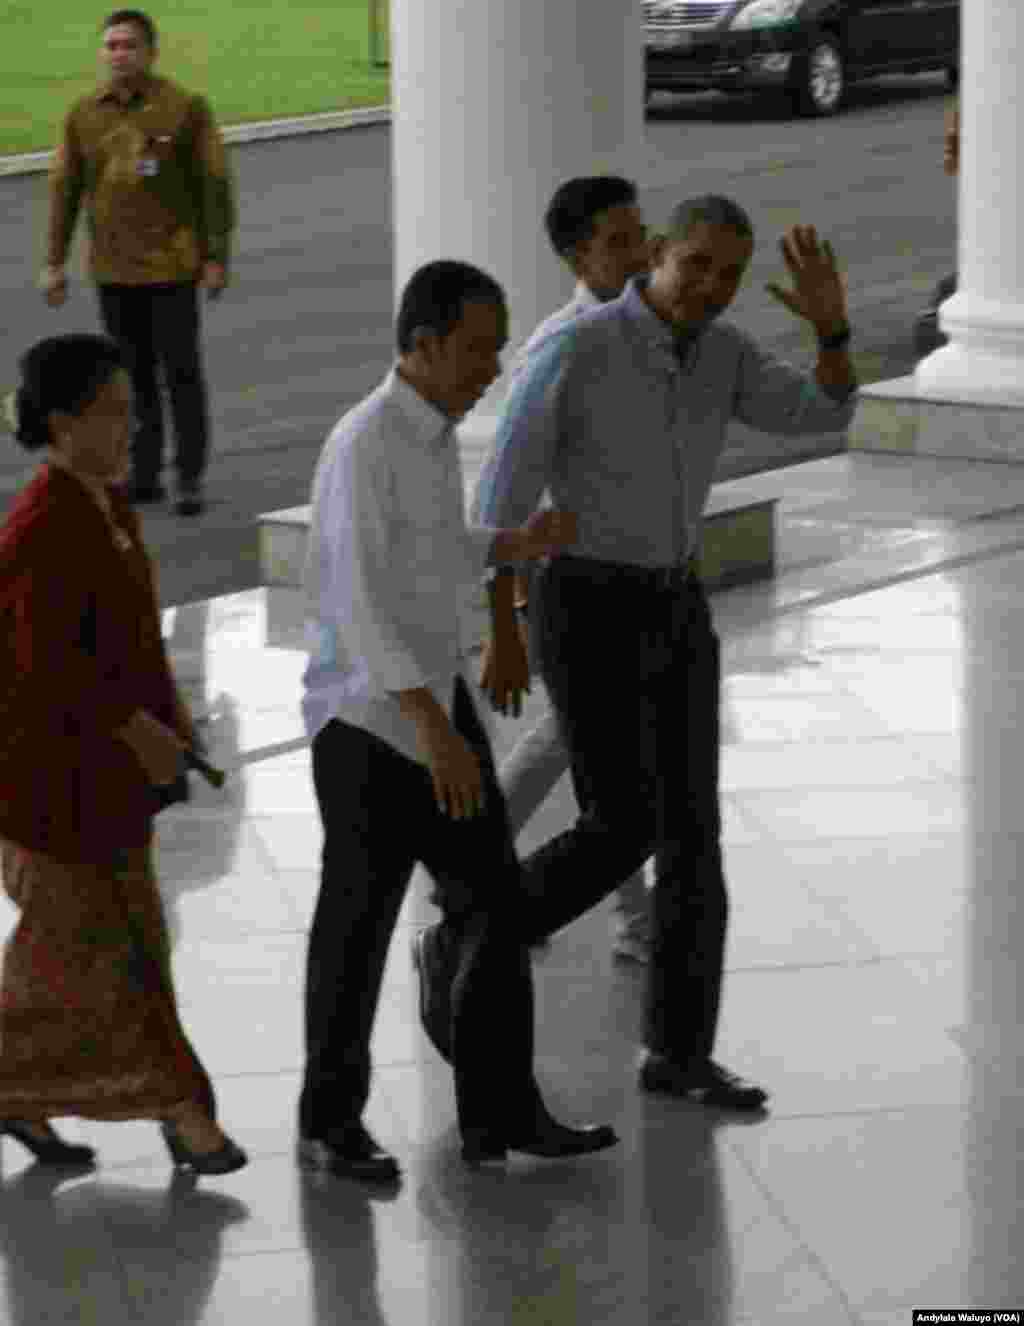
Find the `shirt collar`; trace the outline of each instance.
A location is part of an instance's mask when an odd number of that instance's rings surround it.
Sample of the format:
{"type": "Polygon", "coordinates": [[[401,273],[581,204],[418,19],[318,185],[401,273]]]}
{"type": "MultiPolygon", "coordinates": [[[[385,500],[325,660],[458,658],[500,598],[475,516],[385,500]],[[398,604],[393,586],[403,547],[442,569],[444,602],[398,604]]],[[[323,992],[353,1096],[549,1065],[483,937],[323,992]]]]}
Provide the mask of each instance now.
{"type": "Polygon", "coordinates": [[[398,407],[410,426],[416,441],[439,451],[453,437],[455,421],[426,399],[393,368],[385,379],[383,386],[385,397],[398,407]]]}
{"type": "Polygon", "coordinates": [[[573,304],[583,312],[599,306],[603,303],[583,281],[578,281],[574,291],[573,304]]]}
{"type": "Polygon", "coordinates": [[[672,328],[654,312],[643,297],[642,292],[647,285],[648,277],[643,275],[634,278],[628,283],[623,293],[616,302],[630,321],[643,336],[654,344],[671,352],[674,348],[675,340],[672,328]]]}
{"type": "Polygon", "coordinates": [[[115,87],[113,80],[109,80],[100,87],[96,94],[97,103],[102,104],[108,101],[112,101],[119,105],[131,107],[146,99],[152,93],[155,83],[154,77],[150,74],[145,74],[132,87],[130,98],[125,102],[120,98],[115,87]]]}

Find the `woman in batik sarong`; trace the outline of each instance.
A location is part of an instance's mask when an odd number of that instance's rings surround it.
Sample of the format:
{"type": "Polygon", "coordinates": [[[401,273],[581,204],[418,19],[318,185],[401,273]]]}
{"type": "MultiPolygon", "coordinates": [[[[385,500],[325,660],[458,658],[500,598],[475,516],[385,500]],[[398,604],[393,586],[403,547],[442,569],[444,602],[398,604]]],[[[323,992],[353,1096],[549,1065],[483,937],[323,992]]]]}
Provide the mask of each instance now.
{"type": "Polygon", "coordinates": [[[19,442],[45,460],[13,504],[0,533],[0,880],[20,914],[4,951],[0,997],[0,1133],[16,1138],[44,1163],[89,1163],[92,1149],[63,1142],[49,1121],[63,1115],[103,1120],[158,1118],[173,1161],[201,1173],[227,1173],[246,1164],[246,1155],[217,1127],[212,1085],[181,1028],[172,985],[167,931],[151,864],[152,821],[163,787],[180,777],[193,735],[189,716],[175,689],[162,639],[152,572],[135,515],[118,486],[130,470],[132,407],[130,380],[116,346],[100,336],[69,335],[42,340],[21,361],[22,381],[7,410],[19,442]]]}

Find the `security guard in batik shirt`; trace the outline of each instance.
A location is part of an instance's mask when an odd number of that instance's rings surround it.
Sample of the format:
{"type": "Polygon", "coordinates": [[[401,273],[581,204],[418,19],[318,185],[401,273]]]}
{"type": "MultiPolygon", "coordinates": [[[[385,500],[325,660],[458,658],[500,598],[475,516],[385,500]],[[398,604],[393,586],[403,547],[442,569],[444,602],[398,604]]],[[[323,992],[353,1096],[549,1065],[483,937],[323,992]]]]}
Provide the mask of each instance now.
{"type": "Polygon", "coordinates": [[[209,451],[209,411],[199,343],[199,287],[215,298],[227,284],[230,237],[235,224],[234,190],[221,137],[206,100],[151,72],[157,53],[157,34],[152,20],[139,10],[118,10],[104,21],[102,58],[110,75],[99,89],[81,98],[68,113],[50,174],[47,264],[40,283],[47,302],[56,308],[67,300],[66,261],[79,212],[84,202],[89,220],[89,273],[97,286],[103,324],[122,348],[132,373],[137,416],[130,495],[138,503],[163,501],[164,428],[159,374],[166,384],[174,429],[178,513],[197,516],[204,508],[202,483],[209,451]]]}

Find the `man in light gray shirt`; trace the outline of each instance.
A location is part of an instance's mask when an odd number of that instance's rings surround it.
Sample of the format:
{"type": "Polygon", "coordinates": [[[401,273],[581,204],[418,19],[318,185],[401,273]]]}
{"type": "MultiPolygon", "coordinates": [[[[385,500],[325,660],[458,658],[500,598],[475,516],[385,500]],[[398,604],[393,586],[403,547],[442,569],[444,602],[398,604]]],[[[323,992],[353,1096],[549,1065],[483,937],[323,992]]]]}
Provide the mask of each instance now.
{"type": "MultiPolygon", "coordinates": [[[[629,279],[647,270],[647,237],[634,183],[619,176],[574,177],[558,187],[545,211],[544,226],[552,247],[578,279],[572,299],[538,326],[518,354],[514,374],[523,371],[538,346],[588,312],[621,294],[629,279]]],[[[549,707],[505,758],[499,771],[513,834],[517,836],[569,769],[569,756],[553,708],[549,707]]],[[[646,963],[650,937],[649,904],[643,869],[636,871],[617,889],[612,953],[617,959],[646,963]]],[[[518,712],[519,688],[526,684],[532,667],[513,637],[497,653],[490,641],[485,651],[483,685],[496,709],[503,713],[518,712]],[[492,663],[509,658],[512,674],[495,669],[492,663]]],[[[530,576],[522,576],[517,587],[517,610],[525,615],[530,576]]]]}
{"type": "Polygon", "coordinates": [[[557,1123],[546,1110],[533,1074],[533,990],[523,926],[523,883],[469,669],[471,602],[487,564],[555,555],[572,542],[575,522],[563,512],[534,510],[516,530],[466,529],[455,425],[497,377],[508,328],[504,295],[495,280],[468,264],[437,261],[415,272],[403,294],[397,322],[398,362],[383,384],[342,419],[326,443],[315,473],[306,583],[311,638],[302,711],[312,744],[314,784],[324,828],[321,886],[309,941],[306,994],[306,1065],[299,1111],[301,1160],[362,1180],[395,1180],[399,1167],[361,1122],[370,1087],[370,1039],[390,939],[414,866],[420,860],[440,883],[444,919],[417,944],[429,1033],[453,1064],[458,1118],[467,1164],[502,1164],[510,1148],[542,1156],[578,1156],[616,1143],[609,1127],[571,1128],[557,1123]]]}
{"type": "MultiPolygon", "coordinates": [[[[762,1109],[768,1094],[712,1059],[721,989],[728,905],[721,856],[718,788],[720,653],[704,592],[693,570],[701,516],[731,417],[768,432],[787,435],[842,430],[853,416],[855,380],[849,357],[845,292],[831,249],[810,227],[794,227],[781,246],[794,287],[768,289],[817,333],[818,355],[813,378],[771,358],[738,328],[717,320],[733,299],[753,255],[753,226],[743,209],[729,199],[709,195],[677,206],[666,234],[652,245],[650,277],[632,280],[623,295],[548,337],[517,380],[499,423],[495,450],[480,479],[476,508],[484,524],[510,524],[533,510],[541,491],[579,518],[579,536],[571,554],[554,560],[538,575],[530,612],[544,679],[568,741],[575,780],[586,791],[578,821],[524,861],[536,935],[548,934],[590,909],[654,851],[653,928],[641,1086],[736,1110],[762,1109]]],[[[497,620],[511,615],[507,576],[498,578],[497,620]]]]}

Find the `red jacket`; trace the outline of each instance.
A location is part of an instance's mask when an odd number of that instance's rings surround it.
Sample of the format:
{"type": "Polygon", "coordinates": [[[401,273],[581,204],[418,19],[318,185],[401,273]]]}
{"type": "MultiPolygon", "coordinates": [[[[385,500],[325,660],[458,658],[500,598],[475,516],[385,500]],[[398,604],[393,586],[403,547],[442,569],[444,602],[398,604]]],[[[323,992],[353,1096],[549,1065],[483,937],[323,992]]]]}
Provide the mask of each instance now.
{"type": "Polygon", "coordinates": [[[76,478],[57,466],[45,465],[16,500],[0,530],[0,836],[65,862],[106,861],[116,850],[146,843],[154,803],[148,779],[131,749],[113,733],[140,707],[180,731],[175,688],[163,643],[152,572],[134,512],[126,500],[111,489],[114,519],[131,543],[122,551],[96,502],[76,478]]]}

